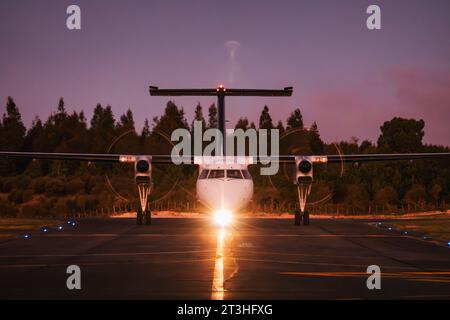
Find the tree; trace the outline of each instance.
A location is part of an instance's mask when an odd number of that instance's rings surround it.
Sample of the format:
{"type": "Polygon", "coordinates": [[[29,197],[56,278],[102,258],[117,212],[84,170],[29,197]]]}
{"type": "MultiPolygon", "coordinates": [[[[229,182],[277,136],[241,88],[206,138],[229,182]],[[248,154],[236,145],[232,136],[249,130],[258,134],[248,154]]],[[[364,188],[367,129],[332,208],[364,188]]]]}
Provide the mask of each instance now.
{"type": "MultiPolygon", "coordinates": [[[[351,183],[353,184],[348,184],[346,188],[346,194],[344,202],[352,207],[352,209],[364,210],[367,206],[368,202],[368,195],[365,191],[364,187],[360,184],[355,184],[351,183]]],[[[358,213],[360,212],[355,212],[358,213]]]]}
{"type": "Polygon", "coordinates": [[[60,146],[58,146],[58,150],[66,152],[89,152],[90,148],[90,139],[88,135],[87,122],[82,110],[79,114],[75,111],[66,117],[64,129],[65,133],[65,137],[60,146]]]}
{"type": "Polygon", "coordinates": [[[121,116],[119,122],[116,127],[116,130],[120,133],[127,132],[125,131],[133,130],[135,129],[135,125],[133,113],[129,107],[126,112],[121,116]]]}
{"type": "Polygon", "coordinates": [[[20,151],[23,147],[26,129],[22,121],[20,112],[14,101],[12,97],[7,97],[6,111],[3,115],[1,130],[1,145],[3,150],[20,151]]]}
{"type": "MultiPolygon", "coordinates": [[[[22,151],[24,146],[25,136],[26,129],[22,121],[20,112],[12,97],[8,96],[6,107],[6,111],[3,115],[0,128],[0,148],[4,151],[22,151]]],[[[18,159],[6,159],[4,158],[0,160],[0,173],[7,175],[11,174],[17,171],[22,172],[25,167],[26,161],[18,159]]]]}
{"type": "MultiPolygon", "coordinates": [[[[163,115],[159,118],[154,118],[153,129],[150,138],[150,146],[153,154],[170,154],[172,150],[174,142],[171,141],[171,135],[174,130],[183,128],[184,129],[189,130],[189,126],[187,122],[183,108],[179,108],[173,101],[168,101],[163,115]]],[[[195,174],[196,168],[193,166],[163,166],[154,165],[154,181],[157,181],[159,188],[155,189],[155,193],[153,195],[156,199],[163,196],[177,181],[181,181],[180,184],[184,186],[184,188],[190,189],[195,180],[195,174]]],[[[177,197],[178,200],[182,199],[180,193],[173,191],[173,197],[177,197]]]]}
{"type": "Polygon", "coordinates": [[[218,123],[217,114],[217,109],[215,105],[216,104],[211,104],[211,105],[208,110],[208,128],[217,128],[217,121],[218,123]]]}
{"type": "Polygon", "coordinates": [[[65,105],[65,103],[63,97],[60,97],[60,99],[58,103],[57,112],[59,114],[66,114],[65,105]]]}
{"type": "Polygon", "coordinates": [[[65,103],[63,97],[60,97],[58,104],[56,113],[51,116],[49,124],[56,126],[52,130],[55,134],[51,136],[55,142],[55,149],[63,142],[69,138],[72,133],[69,131],[68,124],[68,115],[65,108],[65,103]]]}
{"type": "Polygon", "coordinates": [[[265,105],[261,113],[259,120],[259,129],[273,129],[274,127],[272,120],[272,116],[271,118],[269,111],[269,108],[265,105]]]}
{"type": "Polygon", "coordinates": [[[143,128],[141,132],[141,139],[143,140],[147,139],[150,135],[150,129],[148,119],[146,118],[144,122],[144,124],[143,128]]]}
{"type": "Polygon", "coordinates": [[[151,132],[149,122],[147,118],[146,118],[144,122],[144,125],[141,131],[139,138],[139,147],[140,153],[147,153],[151,152],[151,138],[150,140],[151,132]]]}
{"type": "Polygon", "coordinates": [[[135,126],[134,117],[131,109],[127,109],[127,111],[121,116],[119,121],[116,126],[116,136],[114,148],[116,151],[129,152],[138,152],[140,147],[139,138],[135,130],[135,126]]]}
{"type": "Polygon", "coordinates": [[[438,184],[434,184],[430,191],[431,198],[432,198],[436,205],[437,204],[438,204],[441,192],[442,192],[442,187],[438,184]]]}
{"type": "Polygon", "coordinates": [[[318,134],[317,125],[315,128],[317,132],[309,132],[306,130],[302,130],[304,129],[302,116],[300,111],[297,107],[290,115],[287,120],[286,128],[283,135],[280,140],[280,154],[309,154],[313,153],[311,148],[313,146],[317,149],[314,153],[320,153],[323,147],[319,146],[321,140],[318,134]]]}
{"type": "Polygon", "coordinates": [[[89,132],[92,140],[91,147],[93,152],[105,152],[109,147],[113,141],[115,136],[115,121],[111,106],[107,105],[104,109],[101,104],[97,104],[94,110],[93,116],[91,120],[91,124],[89,132]]]}
{"type": "Polygon", "coordinates": [[[206,126],[206,122],[203,115],[202,107],[199,102],[195,109],[194,115],[194,119],[191,126],[191,127],[193,131],[194,125],[194,121],[201,121],[202,125],[202,129],[205,130],[206,126]]]}
{"type": "Polygon", "coordinates": [[[383,188],[378,190],[375,194],[374,199],[376,204],[383,206],[389,206],[394,205],[396,204],[398,200],[398,196],[396,190],[391,186],[387,186],[383,188]]]}
{"type": "Polygon", "coordinates": [[[308,132],[309,138],[309,143],[312,153],[317,154],[322,154],[324,150],[324,144],[320,137],[318,127],[316,122],[313,122],[312,126],[308,132]]]}
{"type": "Polygon", "coordinates": [[[426,191],[424,187],[422,185],[418,184],[414,184],[408,191],[405,195],[404,200],[407,204],[419,205],[420,206],[424,204],[425,202],[426,191]]]}
{"type": "Polygon", "coordinates": [[[27,131],[24,143],[24,150],[29,152],[31,151],[35,151],[34,143],[37,138],[43,133],[43,126],[42,122],[39,117],[36,116],[33,121],[31,127],[27,131]]]}
{"type": "Polygon", "coordinates": [[[41,135],[37,137],[34,144],[35,148],[39,151],[44,152],[61,152],[65,151],[63,146],[64,142],[68,140],[71,136],[73,134],[73,130],[70,130],[68,120],[68,116],[65,110],[63,97],[61,97],[58,102],[57,111],[51,114],[46,121],[43,126],[43,131],[41,135]]]}
{"type": "Polygon", "coordinates": [[[296,108],[290,115],[287,120],[287,123],[286,130],[297,128],[303,129],[304,128],[303,119],[301,112],[299,108],[296,108]]]}
{"type": "Polygon", "coordinates": [[[153,152],[158,152],[161,154],[170,154],[172,147],[172,143],[170,140],[171,135],[174,130],[180,128],[189,129],[189,127],[183,109],[178,107],[173,101],[168,101],[165,110],[164,115],[159,118],[156,117],[152,120],[154,121],[151,136],[152,141],[151,144],[153,152]]]}
{"type": "Polygon", "coordinates": [[[276,129],[280,130],[279,131],[279,136],[282,137],[282,136],[285,132],[285,127],[284,129],[283,123],[280,119],[277,124],[276,129]]]}
{"type": "Polygon", "coordinates": [[[378,139],[378,147],[381,152],[419,152],[423,146],[422,141],[424,134],[424,128],[425,124],[423,120],[407,119],[396,117],[391,120],[386,122],[380,127],[381,131],[381,134],[378,139]]]}
{"type": "Polygon", "coordinates": [[[363,140],[360,145],[359,148],[360,152],[363,153],[375,153],[376,151],[376,147],[368,140],[363,140]]]}
{"type": "Polygon", "coordinates": [[[238,121],[235,126],[235,130],[237,129],[241,129],[245,131],[246,130],[249,128],[249,122],[247,118],[245,117],[240,117],[238,121]]]}

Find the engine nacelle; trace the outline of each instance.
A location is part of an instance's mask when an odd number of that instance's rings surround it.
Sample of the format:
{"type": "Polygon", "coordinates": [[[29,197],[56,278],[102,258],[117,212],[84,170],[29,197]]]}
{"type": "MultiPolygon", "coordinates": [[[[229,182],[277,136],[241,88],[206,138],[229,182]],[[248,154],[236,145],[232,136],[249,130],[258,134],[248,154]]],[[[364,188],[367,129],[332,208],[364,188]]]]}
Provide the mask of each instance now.
{"type": "Polygon", "coordinates": [[[135,163],[134,167],[135,169],[135,182],[138,184],[146,184],[151,185],[152,183],[152,175],[151,158],[147,157],[137,157],[135,163]]]}
{"type": "Polygon", "coordinates": [[[295,158],[295,178],[294,183],[297,184],[311,184],[313,181],[313,162],[311,158],[309,157],[300,156],[295,158]]]}

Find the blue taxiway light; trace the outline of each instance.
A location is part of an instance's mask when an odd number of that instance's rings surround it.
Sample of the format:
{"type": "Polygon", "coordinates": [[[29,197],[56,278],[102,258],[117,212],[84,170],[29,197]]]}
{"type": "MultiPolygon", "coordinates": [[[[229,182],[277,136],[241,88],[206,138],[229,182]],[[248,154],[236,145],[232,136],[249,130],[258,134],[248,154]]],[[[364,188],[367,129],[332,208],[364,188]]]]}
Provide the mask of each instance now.
{"type": "Polygon", "coordinates": [[[449,246],[450,246],[450,241],[446,244],[449,246]]]}
{"type": "Polygon", "coordinates": [[[75,226],[76,225],[75,221],[71,220],[69,220],[66,222],[68,225],[75,226]]]}
{"type": "Polygon", "coordinates": [[[404,234],[408,234],[408,232],[406,231],[404,231],[404,234]]]}
{"type": "Polygon", "coordinates": [[[389,226],[388,230],[392,230],[391,226],[390,228],[389,226]]]}
{"type": "Polygon", "coordinates": [[[64,228],[62,226],[58,226],[58,229],[61,230],[64,228]]]}
{"type": "Polygon", "coordinates": [[[24,238],[26,238],[26,239],[30,237],[27,233],[26,235],[25,233],[24,238]]]}
{"type": "Polygon", "coordinates": [[[45,228],[41,231],[46,232],[48,232],[48,230],[49,229],[45,228]]]}

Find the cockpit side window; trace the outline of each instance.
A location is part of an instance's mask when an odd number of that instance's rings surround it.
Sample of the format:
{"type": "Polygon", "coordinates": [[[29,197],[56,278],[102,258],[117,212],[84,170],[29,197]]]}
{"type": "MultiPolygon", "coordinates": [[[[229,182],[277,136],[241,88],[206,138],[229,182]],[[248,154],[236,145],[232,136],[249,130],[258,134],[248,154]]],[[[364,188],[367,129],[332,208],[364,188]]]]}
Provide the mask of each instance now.
{"type": "Polygon", "coordinates": [[[244,177],[244,179],[247,179],[251,180],[252,178],[248,170],[242,170],[242,173],[244,177]]]}
{"type": "Polygon", "coordinates": [[[200,174],[198,178],[199,179],[206,179],[208,175],[209,171],[210,170],[203,170],[200,174]]]}
{"type": "Polygon", "coordinates": [[[209,173],[208,179],[213,179],[224,178],[225,174],[225,171],[223,170],[210,170],[210,175],[209,173]]]}
{"type": "Polygon", "coordinates": [[[243,179],[242,175],[240,170],[228,169],[230,170],[226,170],[228,180],[229,179],[243,179]]]}

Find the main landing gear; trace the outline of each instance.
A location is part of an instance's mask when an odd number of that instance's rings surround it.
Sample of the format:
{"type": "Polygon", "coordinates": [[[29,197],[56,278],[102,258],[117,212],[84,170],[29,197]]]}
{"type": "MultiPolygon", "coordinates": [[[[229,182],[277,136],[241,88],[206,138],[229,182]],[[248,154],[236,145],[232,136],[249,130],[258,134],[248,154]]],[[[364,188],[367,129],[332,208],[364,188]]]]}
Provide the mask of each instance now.
{"type": "Polygon", "coordinates": [[[138,187],[140,202],[140,206],[137,211],[136,222],[137,225],[141,225],[143,224],[147,225],[151,225],[152,221],[151,212],[147,207],[148,196],[149,196],[151,189],[151,184],[147,183],[140,183],[139,182],[138,187]]]}
{"type": "Polygon", "coordinates": [[[301,225],[303,221],[303,225],[309,225],[310,223],[310,218],[309,211],[305,210],[307,199],[310,193],[312,180],[307,180],[305,181],[301,181],[297,183],[298,193],[299,209],[296,209],[295,214],[294,221],[295,225],[301,225]]]}

